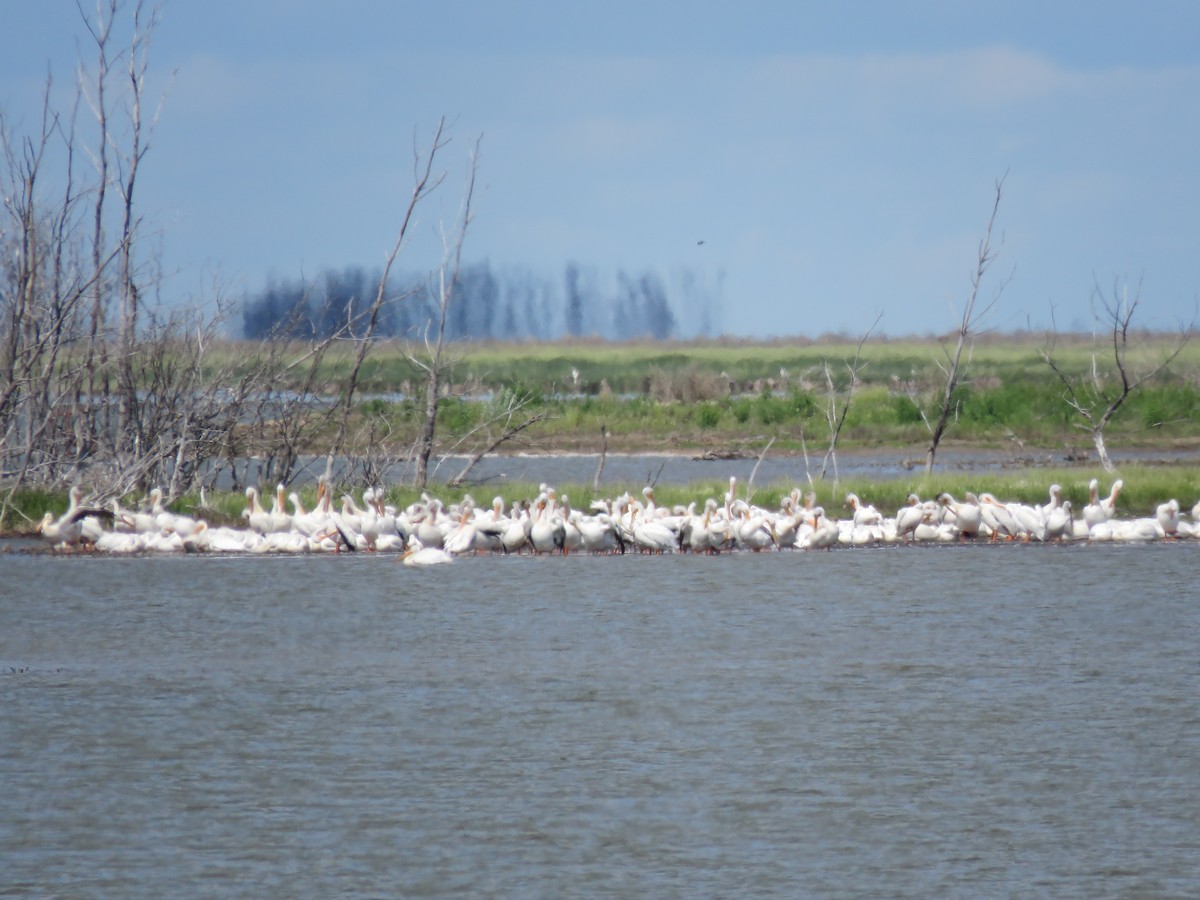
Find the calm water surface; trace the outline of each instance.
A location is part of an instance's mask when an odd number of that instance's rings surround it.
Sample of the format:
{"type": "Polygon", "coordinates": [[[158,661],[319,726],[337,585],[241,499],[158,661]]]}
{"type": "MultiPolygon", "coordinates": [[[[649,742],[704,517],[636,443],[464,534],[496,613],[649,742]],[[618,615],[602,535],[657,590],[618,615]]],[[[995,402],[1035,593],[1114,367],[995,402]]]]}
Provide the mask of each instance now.
{"type": "Polygon", "coordinates": [[[77,559],[0,555],[0,860],[0,893],[37,896],[506,896],[532,897],[881,896],[1195,896],[1200,893],[1200,608],[1195,589],[1200,545],[1111,546],[907,548],[764,556],[474,559],[427,571],[405,569],[390,557],[77,559]]]}

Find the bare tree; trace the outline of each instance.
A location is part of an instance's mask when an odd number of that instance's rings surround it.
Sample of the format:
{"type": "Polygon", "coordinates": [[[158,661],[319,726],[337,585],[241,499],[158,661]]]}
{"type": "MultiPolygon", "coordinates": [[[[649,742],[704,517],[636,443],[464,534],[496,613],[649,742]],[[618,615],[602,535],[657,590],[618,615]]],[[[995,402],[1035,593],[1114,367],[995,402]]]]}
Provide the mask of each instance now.
{"type": "Polygon", "coordinates": [[[445,133],[445,118],[438,122],[428,149],[424,155],[414,146],[413,189],[402,217],[400,230],[389,254],[379,280],[375,297],[365,316],[365,328],[355,336],[357,346],[354,360],[343,390],[339,428],[331,449],[334,454],[341,452],[345,439],[354,396],[362,367],[371,346],[381,311],[388,297],[388,287],[392,267],[406,240],[417,206],[444,181],[444,173],[435,174],[433,169],[437,156],[450,140],[445,133]]]}
{"type": "Polygon", "coordinates": [[[824,360],[824,369],[828,390],[828,399],[825,411],[830,433],[829,445],[823,460],[820,476],[824,480],[830,461],[833,465],[835,485],[839,481],[836,454],[836,446],[850,408],[854,390],[859,381],[859,374],[869,364],[861,359],[861,352],[865,343],[882,318],[882,311],[858,340],[853,360],[846,363],[849,373],[849,382],[839,410],[838,396],[828,359],[824,360]]]}
{"type": "MultiPolygon", "coordinates": [[[[0,110],[0,150],[3,162],[0,191],[4,198],[0,230],[0,472],[6,480],[5,505],[0,508],[0,522],[7,510],[7,497],[29,479],[42,484],[53,479],[60,466],[64,443],[78,450],[79,421],[67,414],[79,375],[79,364],[71,349],[77,344],[83,299],[102,275],[100,269],[90,269],[80,252],[81,198],[84,188],[74,179],[73,128],[64,125],[50,105],[52,81],[47,77],[38,129],[26,137],[13,136],[4,113],[0,110]],[[45,181],[54,177],[47,167],[55,142],[66,142],[62,193],[57,200],[45,181]]],[[[113,256],[112,252],[101,261],[106,265],[113,256]]]]}
{"type": "Polygon", "coordinates": [[[931,473],[939,445],[949,426],[951,417],[958,409],[958,388],[970,359],[970,348],[988,314],[993,310],[1010,278],[1002,281],[989,300],[981,306],[977,306],[983,279],[995,258],[991,242],[993,230],[1000,204],[1005,176],[996,181],[994,203],[978,251],[976,267],[971,279],[971,291],[962,312],[957,329],[949,335],[954,341],[954,348],[951,352],[943,342],[946,361],[937,361],[944,377],[944,387],[941,392],[936,421],[932,424],[922,410],[922,415],[930,432],[930,442],[926,457],[926,474],[931,473]],[[968,349],[968,359],[963,360],[964,349],[968,349]]]}
{"type": "Polygon", "coordinates": [[[474,215],[473,200],[481,139],[477,139],[470,154],[467,182],[460,216],[452,237],[443,231],[444,258],[435,275],[434,294],[434,317],[425,324],[422,343],[425,352],[409,352],[409,360],[423,374],[424,406],[420,429],[414,450],[416,461],[414,484],[422,489],[427,485],[429,461],[434,447],[437,417],[446,370],[452,362],[447,346],[446,325],[461,271],[462,250],[467,232],[474,215]]]}
{"type": "Polygon", "coordinates": [[[154,482],[167,484],[171,497],[197,483],[212,457],[221,458],[244,428],[252,399],[271,378],[236,354],[212,355],[220,328],[231,308],[219,298],[192,304],[210,312],[178,312],[162,317],[155,301],[162,274],[157,260],[140,250],[142,217],[134,198],[155,117],[143,112],[149,42],[159,19],[148,3],[99,0],[93,17],[79,10],[97,52],[94,73],[80,63],[75,101],[65,119],[51,109],[51,80],[47,78],[41,120],[28,136],[14,136],[0,110],[1,193],[5,200],[0,226],[0,472],[4,478],[0,522],[13,493],[30,484],[52,487],[87,479],[96,490],[119,493],[154,482]],[[92,113],[90,120],[78,120],[77,112],[84,101],[92,113]],[[129,35],[127,46],[116,45],[117,33],[129,35]]]}
{"type": "Polygon", "coordinates": [[[517,438],[529,427],[547,417],[545,412],[528,413],[533,399],[532,394],[506,389],[498,394],[485,413],[484,421],[464,434],[451,451],[471,440],[480,434],[484,434],[484,442],[470,457],[465,465],[447,484],[453,488],[464,483],[475,466],[486,456],[494,452],[502,445],[517,438]]]}
{"type": "Polygon", "coordinates": [[[1135,390],[1164,371],[1187,345],[1192,325],[1182,326],[1165,354],[1142,372],[1134,371],[1129,357],[1131,322],[1141,302],[1141,282],[1130,299],[1127,284],[1114,282],[1111,298],[1105,297],[1097,284],[1093,293],[1093,316],[1108,334],[1103,346],[1098,345],[1094,331],[1090,367],[1086,374],[1072,376],[1053,357],[1058,336],[1056,326],[1048,335],[1040,355],[1064,387],[1063,399],[1082,421],[1075,423],[1076,427],[1089,432],[1101,464],[1108,473],[1116,469],[1108,454],[1104,434],[1107,425],[1135,390]],[[1110,365],[1105,367],[1100,361],[1102,355],[1111,354],[1110,365]]]}
{"type": "MultiPolygon", "coordinates": [[[[146,114],[145,95],[150,43],[159,23],[160,9],[141,0],[134,0],[129,11],[130,36],[128,46],[113,47],[114,28],[129,5],[121,0],[99,0],[93,18],[79,10],[96,50],[95,73],[79,68],[79,96],[86,100],[95,121],[97,139],[90,152],[95,172],[93,196],[92,263],[100,271],[101,260],[110,253],[115,257],[115,270],[94,281],[86,363],[89,402],[108,411],[109,378],[115,376],[117,416],[115,432],[110,432],[107,423],[94,422],[96,439],[112,439],[115,452],[132,458],[151,436],[143,433],[135,371],[141,345],[139,333],[147,293],[158,283],[153,277],[147,278],[139,247],[142,220],[135,199],[141,166],[150,148],[150,139],[158,113],[146,114]],[[109,347],[106,336],[113,299],[119,302],[116,346],[109,347]],[[114,187],[120,207],[109,211],[109,187],[114,187]],[[118,73],[124,77],[114,85],[112,81],[118,73]]],[[[74,150],[73,134],[67,149],[74,150]]]]}

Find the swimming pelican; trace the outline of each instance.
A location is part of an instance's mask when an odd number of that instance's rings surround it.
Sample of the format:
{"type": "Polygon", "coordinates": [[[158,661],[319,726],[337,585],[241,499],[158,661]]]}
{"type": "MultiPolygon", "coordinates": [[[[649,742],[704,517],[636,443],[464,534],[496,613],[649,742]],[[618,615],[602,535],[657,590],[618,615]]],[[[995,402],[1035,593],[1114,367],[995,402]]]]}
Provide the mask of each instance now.
{"type": "Polygon", "coordinates": [[[416,535],[410,536],[406,550],[399,559],[405,566],[427,566],[451,563],[455,558],[440,547],[424,547],[416,535]]]}

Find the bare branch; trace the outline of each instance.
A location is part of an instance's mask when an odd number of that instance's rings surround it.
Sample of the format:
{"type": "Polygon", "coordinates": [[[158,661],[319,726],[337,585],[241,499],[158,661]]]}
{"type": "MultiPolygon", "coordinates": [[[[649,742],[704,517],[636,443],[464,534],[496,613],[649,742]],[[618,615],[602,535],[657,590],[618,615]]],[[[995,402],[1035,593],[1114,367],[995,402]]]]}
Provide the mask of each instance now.
{"type": "MultiPolygon", "coordinates": [[[[983,279],[995,258],[995,252],[992,247],[992,236],[1007,173],[996,181],[994,203],[979,246],[976,267],[971,279],[971,290],[955,334],[956,340],[954,352],[949,355],[948,366],[943,370],[945,377],[945,387],[940,400],[938,417],[931,431],[931,438],[926,458],[926,474],[931,473],[939,444],[949,425],[951,415],[957,408],[956,393],[963,369],[962,356],[965,347],[972,342],[982,322],[996,305],[1003,290],[1012,278],[1006,279],[1001,283],[991,299],[977,313],[976,306],[983,279]]],[[[968,351],[968,364],[971,359],[968,351]]]]}

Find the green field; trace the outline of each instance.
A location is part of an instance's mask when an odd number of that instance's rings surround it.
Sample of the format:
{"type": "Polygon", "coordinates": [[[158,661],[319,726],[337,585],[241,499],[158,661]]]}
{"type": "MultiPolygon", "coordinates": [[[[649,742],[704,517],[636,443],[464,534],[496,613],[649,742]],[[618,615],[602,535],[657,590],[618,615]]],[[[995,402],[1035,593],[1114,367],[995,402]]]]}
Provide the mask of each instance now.
{"type": "MultiPolygon", "coordinates": [[[[839,441],[839,448],[918,448],[929,439],[926,419],[935,415],[942,385],[940,367],[950,348],[931,338],[871,341],[862,347],[858,382],[850,389],[850,364],[857,350],[854,342],[576,343],[468,345],[458,348],[438,426],[444,438],[478,425],[490,410],[478,397],[511,390],[529,398],[529,408],[546,416],[523,436],[539,450],[599,451],[601,426],[609,432],[609,449],[627,451],[724,451],[756,454],[771,440],[773,452],[813,451],[829,443],[829,408],[851,404],[839,441]]],[[[975,342],[956,399],[946,446],[1034,447],[1086,457],[1092,441],[1065,400],[1063,387],[1040,356],[1045,341],[1037,335],[995,336],[975,342]]],[[[1170,448],[1200,446],[1200,344],[1190,342],[1168,368],[1133,393],[1105,430],[1111,447],[1170,448]]],[[[420,389],[418,376],[399,346],[381,344],[374,350],[362,375],[361,425],[376,418],[401,442],[414,431],[421,415],[418,402],[399,399],[420,389]]],[[[1109,392],[1118,384],[1111,362],[1112,348],[1085,336],[1059,337],[1054,360],[1070,377],[1090,380],[1093,372],[1109,392]]],[[[1152,369],[1171,351],[1174,335],[1141,335],[1131,344],[1127,368],[1134,374],[1152,369]]],[[[348,357],[327,359],[324,380],[335,385],[348,357]]]]}

